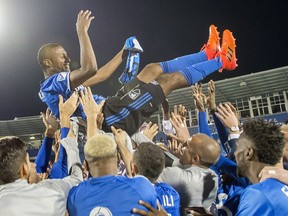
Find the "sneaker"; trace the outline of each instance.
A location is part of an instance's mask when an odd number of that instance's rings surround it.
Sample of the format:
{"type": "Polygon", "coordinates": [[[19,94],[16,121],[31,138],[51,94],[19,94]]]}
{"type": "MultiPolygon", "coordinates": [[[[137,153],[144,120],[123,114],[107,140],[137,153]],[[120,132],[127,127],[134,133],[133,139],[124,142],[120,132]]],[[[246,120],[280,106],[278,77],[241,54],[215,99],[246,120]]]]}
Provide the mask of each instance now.
{"type": "Polygon", "coordinates": [[[236,49],[235,39],[233,36],[232,32],[226,29],[225,31],[224,29],[223,36],[221,50],[219,53],[219,56],[223,66],[222,67],[219,71],[220,72],[222,72],[223,69],[229,70],[233,70],[238,66],[236,63],[237,59],[236,58],[236,52],[235,47],[236,49]]]}
{"type": "Polygon", "coordinates": [[[207,56],[207,60],[213,59],[217,55],[220,50],[220,41],[219,32],[217,31],[217,27],[214,26],[216,25],[211,25],[209,28],[209,38],[206,45],[205,43],[201,50],[204,50],[207,56]]]}
{"type": "Polygon", "coordinates": [[[143,51],[143,50],[135,36],[131,36],[133,37],[130,37],[126,40],[125,45],[125,50],[127,50],[133,52],[138,52],[142,53],[143,51]]]}

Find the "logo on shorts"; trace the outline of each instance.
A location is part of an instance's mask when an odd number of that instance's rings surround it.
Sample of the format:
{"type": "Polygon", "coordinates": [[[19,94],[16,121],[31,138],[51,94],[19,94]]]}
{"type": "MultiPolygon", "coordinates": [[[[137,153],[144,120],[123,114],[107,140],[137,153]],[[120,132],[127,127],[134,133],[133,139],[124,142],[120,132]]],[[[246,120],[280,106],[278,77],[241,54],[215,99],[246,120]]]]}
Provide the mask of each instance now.
{"type": "Polygon", "coordinates": [[[90,216],[113,216],[113,215],[109,209],[105,207],[100,206],[96,206],[98,207],[93,208],[89,215],[90,216]]]}
{"type": "Polygon", "coordinates": [[[129,91],[129,97],[133,100],[134,100],[139,96],[141,92],[140,89],[131,89],[133,90],[129,91]]]}

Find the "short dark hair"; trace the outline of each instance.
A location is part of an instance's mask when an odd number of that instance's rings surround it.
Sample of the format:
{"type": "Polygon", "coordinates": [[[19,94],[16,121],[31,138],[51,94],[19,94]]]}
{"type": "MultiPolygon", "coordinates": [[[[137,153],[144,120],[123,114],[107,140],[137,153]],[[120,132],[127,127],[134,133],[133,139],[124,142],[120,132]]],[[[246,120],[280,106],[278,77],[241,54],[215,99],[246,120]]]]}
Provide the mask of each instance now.
{"type": "Polygon", "coordinates": [[[50,50],[56,47],[61,46],[60,44],[56,43],[49,43],[47,44],[42,46],[38,51],[37,55],[37,59],[39,63],[42,68],[44,67],[43,62],[44,59],[49,58],[50,58],[49,54],[48,54],[50,50]]]}
{"type": "Polygon", "coordinates": [[[249,119],[244,123],[243,128],[243,132],[240,137],[246,137],[253,142],[254,146],[256,149],[256,153],[260,162],[272,165],[274,165],[279,162],[283,155],[284,139],[279,126],[274,122],[268,122],[261,118],[257,119],[249,119]]]}
{"type": "Polygon", "coordinates": [[[20,178],[19,173],[21,169],[22,164],[25,163],[25,158],[27,154],[26,151],[26,144],[20,139],[21,138],[9,136],[11,137],[5,136],[7,137],[0,138],[0,185],[3,184],[11,183],[20,178]]]}
{"type": "Polygon", "coordinates": [[[155,144],[148,142],[142,142],[138,147],[133,156],[133,161],[136,165],[138,169],[140,175],[142,175],[149,179],[151,181],[156,181],[159,176],[163,170],[165,165],[165,157],[164,153],[160,147],[155,144]]]}

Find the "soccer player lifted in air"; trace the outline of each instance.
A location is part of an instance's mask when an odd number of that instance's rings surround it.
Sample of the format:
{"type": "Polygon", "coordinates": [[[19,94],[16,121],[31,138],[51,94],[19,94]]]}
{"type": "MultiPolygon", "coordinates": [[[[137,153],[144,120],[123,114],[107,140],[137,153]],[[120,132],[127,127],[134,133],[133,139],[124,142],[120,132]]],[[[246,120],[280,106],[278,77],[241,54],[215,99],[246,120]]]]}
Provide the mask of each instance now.
{"type": "MultiPolygon", "coordinates": [[[[97,103],[106,99],[103,109],[105,120],[104,119],[103,129],[108,131],[112,125],[116,127],[125,130],[130,136],[134,133],[144,121],[144,118],[151,116],[154,112],[158,110],[158,106],[163,102],[168,94],[174,90],[190,86],[216,71],[229,70],[234,70],[236,66],[235,40],[232,34],[228,29],[223,32],[221,49],[219,43],[219,33],[214,25],[210,25],[210,35],[207,43],[200,52],[184,56],[168,61],[157,63],[148,64],[133,80],[125,85],[120,95],[107,98],[94,94],[94,98],[97,103]]],[[[77,19],[76,28],[80,45],[80,68],[70,71],[70,60],[64,48],[59,44],[46,44],[39,49],[38,56],[38,61],[42,68],[45,79],[41,84],[39,95],[42,101],[47,104],[54,114],[59,118],[58,103],[58,95],[62,95],[64,99],[68,99],[75,90],[80,91],[85,87],[90,87],[109,78],[123,60],[125,51],[125,47],[110,61],[100,69],[97,68],[96,58],[89,37],[88,32],[91,22],[94,18],[89,10],[84,11],[80,11],[77,19]]],[[[74,115],[85,118],[82,107],[80,105],[74,115]]]]}

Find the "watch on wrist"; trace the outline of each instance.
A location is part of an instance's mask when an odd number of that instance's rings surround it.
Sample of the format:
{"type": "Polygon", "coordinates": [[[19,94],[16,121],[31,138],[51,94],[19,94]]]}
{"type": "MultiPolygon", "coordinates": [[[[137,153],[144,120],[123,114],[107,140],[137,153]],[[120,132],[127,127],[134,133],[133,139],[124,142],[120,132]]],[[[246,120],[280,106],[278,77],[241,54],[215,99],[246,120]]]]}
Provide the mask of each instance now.
{"type": "Polygon", "coordinates": [[[238,126],[232,126],[231,128],[230,126],[230,131],[233,132],[239,132],[240,130],[238,126]]]}

